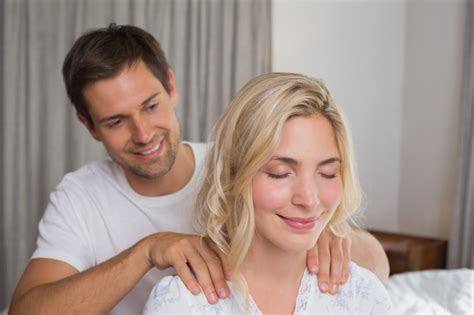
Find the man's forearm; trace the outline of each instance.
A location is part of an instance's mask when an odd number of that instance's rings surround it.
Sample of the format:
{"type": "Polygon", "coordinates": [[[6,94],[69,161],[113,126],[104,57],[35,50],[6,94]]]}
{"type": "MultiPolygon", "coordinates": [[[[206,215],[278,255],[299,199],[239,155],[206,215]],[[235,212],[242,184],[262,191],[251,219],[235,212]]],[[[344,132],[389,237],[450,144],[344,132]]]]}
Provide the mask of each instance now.
{"type": "Polygon", "coordinates": [[[351,252],[352,260],[361,266],[372,271],[383,282],[387,281],[389,274],[389,266],[388,259],[384,250],[379,241],[369,233],[363,230],[354,228],[352,235],[352,243],[351,252]]]}
{"type": "Polygon", "coordinates": [[[68,314],[72,313],[87,314],[108,313],[136,284],[151,267],[146,257],[145,243],[141,242],[136,245],[107,261],[86,271],[52,282],[35,286],[13,298],[9,314],[68,314]]]}

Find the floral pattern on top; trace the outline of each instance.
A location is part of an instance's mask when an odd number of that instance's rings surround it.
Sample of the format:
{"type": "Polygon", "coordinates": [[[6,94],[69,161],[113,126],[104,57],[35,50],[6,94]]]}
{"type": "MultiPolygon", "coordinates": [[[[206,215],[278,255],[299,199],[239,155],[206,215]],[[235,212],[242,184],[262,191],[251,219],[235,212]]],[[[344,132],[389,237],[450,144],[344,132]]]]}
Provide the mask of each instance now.
{"type": "MultiPolygon", "coordinates": [[[[317,284],[317,276],[312,275],[305,271],[300,284],[296,301],[294,314],[386,314],[392,311],[391,301],[388,292],[378,278],[368,270],[351,263],[351,276],[347,283],[340,287],[340,291],[336,296],[321,293],[317,284]]],[[[178,276],[163,278],[153,289],[145,306],[144,315],[159,314],[245,314],[243,300],[231,283],[228,283],[232,294],[226,299],[220,300],[215,304],[209,304],[203,294],[195,296],[190,293],[178,276]]],[[[262,315],[262,313],[250,295],[249,300],[249,314],[256,315],[262,315]]]]}

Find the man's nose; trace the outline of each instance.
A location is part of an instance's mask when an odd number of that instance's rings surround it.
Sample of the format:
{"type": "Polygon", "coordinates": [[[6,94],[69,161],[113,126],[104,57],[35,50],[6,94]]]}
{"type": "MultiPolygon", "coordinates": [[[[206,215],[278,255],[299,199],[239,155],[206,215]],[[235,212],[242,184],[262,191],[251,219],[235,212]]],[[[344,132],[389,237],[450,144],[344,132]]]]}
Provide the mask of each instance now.
{"type": "Polygon", "coordinates": [[[151,128],[147,122],[140,120],[138,121],[134,121],[132,125],[132,130],[131,132],[132,136],[132,140],[134,143],[145,144],[149,143],[153,137],[153,128],[151,128]]]}

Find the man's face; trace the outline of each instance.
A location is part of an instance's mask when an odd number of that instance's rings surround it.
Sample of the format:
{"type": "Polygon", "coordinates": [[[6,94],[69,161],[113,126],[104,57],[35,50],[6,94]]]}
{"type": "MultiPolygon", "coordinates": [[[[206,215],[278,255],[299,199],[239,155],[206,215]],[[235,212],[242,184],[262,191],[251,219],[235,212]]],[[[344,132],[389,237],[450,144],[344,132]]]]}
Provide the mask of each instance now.
{"type": "Polygon", "coordinates": [[[133,180],[154,179],[164,175],[173,167],[180,141],[180,130],[175,111],[178,97],[172,71],[169,69],[169,79],[170,93],[168,94],[161,83],[152,73],[142,61],[124,69],[117,77],[96,82],[85,88],[84,94],[93,123],[93,127],[88,125],[86,120],[79,114],[79,119],[85,124],[94,138],[103,143],[108,153],[113,160],[122,166],[129,181],[133,180]]]}

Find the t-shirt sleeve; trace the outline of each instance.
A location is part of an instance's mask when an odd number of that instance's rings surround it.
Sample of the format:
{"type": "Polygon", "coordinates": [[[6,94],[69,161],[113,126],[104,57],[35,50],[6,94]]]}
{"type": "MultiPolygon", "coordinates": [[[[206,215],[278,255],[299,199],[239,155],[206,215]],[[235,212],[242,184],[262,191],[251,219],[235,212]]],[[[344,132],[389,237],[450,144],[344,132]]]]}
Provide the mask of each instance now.
{"type": "Polygon", "coordinates": [[[50,196],[50,200],[45,212],[39,224],[39,235],[37,241],[37,247],[30,259],[41,258],[46,258],[59,260],[68,263],[79,271],[84,271],[94,265],[92,250],[89,245],[86,223],[83,217],[85,208],[88,207],[87,202],[88,198],[78,190],[71,187],[66,187],[60,185],[50,196]]]}

